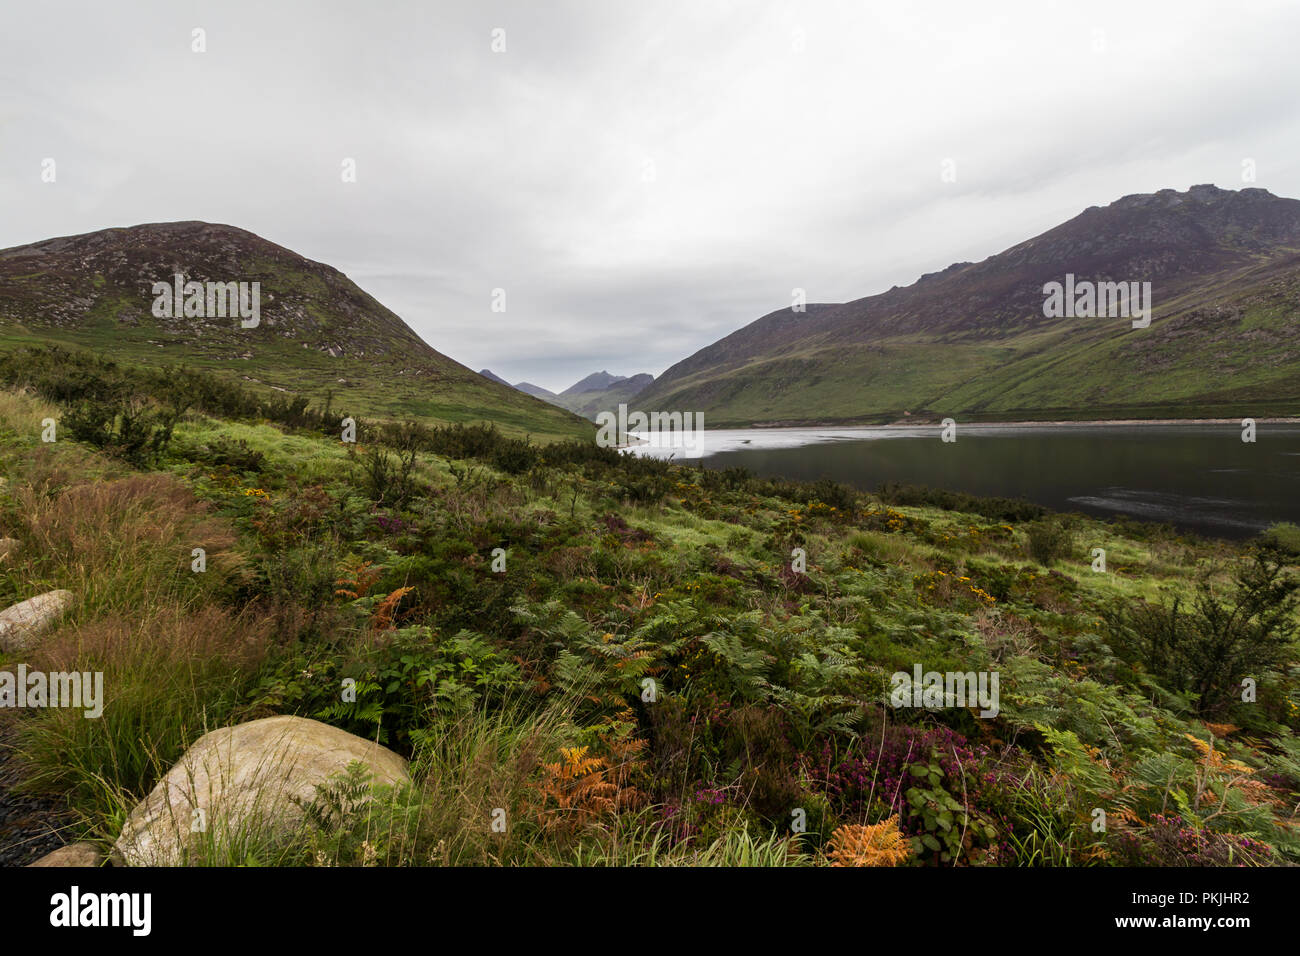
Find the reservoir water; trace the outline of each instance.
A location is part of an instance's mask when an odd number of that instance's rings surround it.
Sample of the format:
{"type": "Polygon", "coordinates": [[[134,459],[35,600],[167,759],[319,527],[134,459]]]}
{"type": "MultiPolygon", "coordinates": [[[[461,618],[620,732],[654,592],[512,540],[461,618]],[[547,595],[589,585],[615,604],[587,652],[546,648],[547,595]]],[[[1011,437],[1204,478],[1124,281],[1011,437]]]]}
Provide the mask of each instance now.
{"type": "MultiPolygon", "coordinates": [[[[714,468],[744,467],[760,475],[812,480],[828,477],[870,492],[889,480],[987,496],[1020,497],[1058,510],[1159,521],[1215,537],[1246,538],[1281,520],[1300,523],[1300,423],[1259,423],[1254,443],[1243,442],[1241,424],[1070,424],[957,425],[956,441],[942,442],[939,427],[809,428],[705,430],[702,435],[703,465],[714,468]]],[[[680,449],[640,449],[639,453],[684,459],[680,449]]]]}

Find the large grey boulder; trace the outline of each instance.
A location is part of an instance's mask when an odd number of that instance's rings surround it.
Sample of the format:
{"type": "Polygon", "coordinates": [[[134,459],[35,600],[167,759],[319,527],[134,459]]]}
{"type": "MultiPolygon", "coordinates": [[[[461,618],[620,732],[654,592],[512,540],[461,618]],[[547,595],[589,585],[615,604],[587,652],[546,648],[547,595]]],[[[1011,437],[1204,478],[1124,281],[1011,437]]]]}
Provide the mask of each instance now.
{"type": "Polygon", "coordinates": [[[405,760],[382,746],[315,720],[290,716],[275,716],[216,730],[199,738],[128,818],[114,847],[113,859],[129,865],[177,865],[185,862],[186,846],[205,832],[215,841],[227,841],[269,828],[277,832],[288,832],[303,819],[300,803],[311,803],[317,786],[344,772],[351,762],[361,761],[371,773],[372,785],[400,785],[410,781],[405,760]]]}
{"type": "Polygon", "coordinates": [[[32,598],[10,607],[0,613],[0,650],[15,654],[29,649],[38,637],[53,626],[71,607],[73,600],[72,592],[65,590],[55,590],[32,598]]]}

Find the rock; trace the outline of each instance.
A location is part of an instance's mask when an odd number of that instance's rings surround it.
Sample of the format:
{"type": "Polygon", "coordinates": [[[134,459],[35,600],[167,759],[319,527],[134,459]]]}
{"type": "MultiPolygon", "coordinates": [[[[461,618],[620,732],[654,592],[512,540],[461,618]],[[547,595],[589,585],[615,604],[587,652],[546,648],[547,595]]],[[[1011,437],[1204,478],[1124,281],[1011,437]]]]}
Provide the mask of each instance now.
{"type": "Polygon", "coordinates": [[[104,858],[94,845],[84,842],[79,842],[60,847],[28,865],[32,867],[97,867],[101,865],[104,858]]]}
{"type": "Polygon", "coordinates": [[[12,606],[0,613],[0,650],[13,653],[27,650],[34,640],[47,630],[70,608],[73,598],[72,592],[65,590],[54,590],[12,606]]]}
{"type": "Polygon", "coordinates": [[[16,556],[21,547],[21,543],[18,539],[7,537],[0,537],[0,564],[7,562],[11,557],[16,556]]]}
{"type": "Polygon", "coordinates": [[[303,813],[295,801],[311,802],[317,786],[344,772],[352,761],[362,761],[371,772],[374,785],[399,785],[410,781],[405,759],[380,745],[314,720],[290,716],[275,716],[220,729],[201,736],[129,816],[114,847],[113,858],[129,865],[178,865],[184,862],[184,851],[196,823],[238,834],[243,828],[266,825],[287,831],[300,821],[303,813]]]}

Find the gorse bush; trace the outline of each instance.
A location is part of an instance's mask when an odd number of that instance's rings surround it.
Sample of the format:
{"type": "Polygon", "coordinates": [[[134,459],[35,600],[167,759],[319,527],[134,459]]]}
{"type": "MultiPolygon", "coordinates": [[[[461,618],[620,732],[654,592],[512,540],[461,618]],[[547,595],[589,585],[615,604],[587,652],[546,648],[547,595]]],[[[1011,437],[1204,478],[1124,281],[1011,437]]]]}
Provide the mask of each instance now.
{"type": "Polygon", "coordinates": [[[62,417],[61,423],[73,438],[94,445],[137,465],[147,465],[157,462],[169,445],[174,428],[184,408],[160,409],[146,397],[134,394],[82,400],[71,407],[62,417]]]}
{"type": "Polygon", "coordinates": [[[1288,658],[1297,629],[1295,615],[1300,583],[1274,560],[1262,553],[1236,570],[1231,596],[1220,596],[1207,578],[1203,577],[1190,604],[1178,596],[1162,604],[1142,604],[1130,609],[1120,608],[1108,613],[1110,630],[1117,646],[1128,651],[1171,690],[1189,696],[1197,713],[1211,715],[1222,713],[1236,700],[1241,701],[1241,680],[1274,671],[1288,658]]]}
{"type": "Polygon", "coordinates": [[[418,491],[413,475],[417,459],[417,449],[409,448],[395,454],[378,445],[373,445],[361,457],[361,469],[366,493],[375,502],[399,509],[418,491]]]}
{"type": "Polygon", "coordinates": [[[1300,557],[1300,526],[1288,522],[1284,522],[1273,525],[1261,535],[1261,545],[1267,549],[1289,558],[1300,557]]]}
{"type": "Polygon", "coordinates": [[[878,489],[877,495],[882,501],[895,505],[912,507],[925,506],[980,515],[990,520],[1023,522],[1041,518],[1048,513],[1048,509],[1024,500],[995,497],[983,498],[964,493],[895,482],[887,482],[878,489]]]}
{"type": "Polygon", "coordinates": [[[266,464],[266,457],[264,453],[250,447],[245,439],[231,439],[224,436],[218,436],[200,447],[187,451],[187,457],[196,462],[217,467],[225,467],[241,473],[257,473],[262,471],[266,464]]]}
{"type": "Polygon", "coordinates": [[[534,445],[528,439],[504,439],[493,451],[490,461],[494,468],[511,475],[522,474],[535,467],[540,459],[538,452],[534,445]]]}
{"type": "Polygon", "coordinates": [[[1032,522],[1026,525],[1026,551],[1031,558],[1041,565],[1046,566],[1071,555],[1074,548],[1074,534],[1057,519],[1045,519],[1032,522]]]}

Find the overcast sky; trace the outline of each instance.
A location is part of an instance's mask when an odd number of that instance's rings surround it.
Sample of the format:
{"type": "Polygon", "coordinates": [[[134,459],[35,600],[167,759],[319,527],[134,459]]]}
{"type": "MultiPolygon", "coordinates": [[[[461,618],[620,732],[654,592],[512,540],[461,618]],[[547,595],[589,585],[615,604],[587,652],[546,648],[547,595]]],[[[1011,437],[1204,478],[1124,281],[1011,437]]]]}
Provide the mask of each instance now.
{"type": "Polygon", "coordinates": [[[0,37],[0,247],[140,222],[199,219],[236,225],[340,269],[401,316],[431,345],[467,365],[559,390],[591,371],[655,373],[767,312],[788,306],[796,286],[813,302],[858,299],[962,260],[980,260],[1084,210],[1131,193],[1210,182],[1300,197],[1300,4],[1293,2],[945,2],[726,2],[722,0],[546,2],[125,2],[11,4],[0,37]],[[56,159],[57,181],[41,182],[43,159],[56,159]],[[495,288],[506,289],[505,313],[491,311],[495,288]],[[356,160],[356,183],[342,182],[345,158],[356,160]],[[205,30],[206,53],[192,52],[194,28],[205,30]],[[1252,161],[1257,180],[1242,182],[1244,160],[1252,161]],[[504,30],[504,52],[493,51],[494,30],[504,30]]]}

